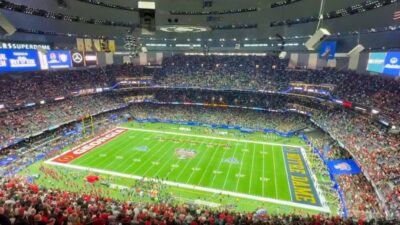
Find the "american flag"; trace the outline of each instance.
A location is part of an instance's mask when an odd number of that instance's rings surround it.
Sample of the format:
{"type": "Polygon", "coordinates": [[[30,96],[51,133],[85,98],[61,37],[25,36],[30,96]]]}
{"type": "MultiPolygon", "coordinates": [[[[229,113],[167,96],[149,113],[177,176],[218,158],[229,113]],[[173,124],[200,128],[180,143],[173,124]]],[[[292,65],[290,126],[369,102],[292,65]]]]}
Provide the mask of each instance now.
{"type": "Polygon", "coordinates": [[[400,10],[398,10],[394,12],[393,16],[393,20],[398,21],[400,20],[400,10]]]}

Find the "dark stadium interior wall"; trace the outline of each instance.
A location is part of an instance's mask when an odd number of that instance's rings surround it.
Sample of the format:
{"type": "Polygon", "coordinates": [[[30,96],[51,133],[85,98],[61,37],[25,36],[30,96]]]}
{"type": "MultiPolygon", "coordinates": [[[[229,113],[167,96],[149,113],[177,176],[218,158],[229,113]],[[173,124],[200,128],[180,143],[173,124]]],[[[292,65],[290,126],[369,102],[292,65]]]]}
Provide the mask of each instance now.
{"type": "Polygon", "coordinates": [[[366,73],[370,73],[366,71],[369,57],[369,52],[364,52],[360,54],[359,59],[358,66],[356,71],[359,73],[363,74],[366,73]]]}
{"type": "Polygon", "coordinates": [[[81,23],[58,20],[49,19],[41,17],[21,14],[6,10],[0,10],[0,13],[6,17],[15,27],[20,28],[29,29],[62,33],[67,33],[83,35],[92,35],[99,36],[103,35],[111,37],[116,36],[121,36],[125,34],[127,28],[125,27],[108,26],[102,25],[81,23]]]}
{"type": "MultiPolygon", "coordinates": [[[[350,61],[351,63],[350,57],[342,57],[336,58],[333,62],[329,62],[316,58],[318,57],[316,53],[294,53],[289,55],[290,61],[290,68],[299,67],[303,68],[306,67],[312,69],[322,69],[322,68],[335,66],[339,70],[347,70],[351,69],[350,61]]],[[[361,74],[365,74],[370,73],[366,70],[369,57],[369,51],[361,52],[358,58],[358,62],[356,59],[355,71],[361,74]]]]}
{"type": "Polygon", "coordinates": [[[342,8],[346,8],[350,6],[351,5],[355,5],[366,1],[364,0],[354,0],[350,1],[346,0],[326,0],[325,3],[325,8],[324,12],[327,12],[336,10],[342,8]]]}
{"type": "MultiPolygon", "coordinates": [[[[72,16],[79,16],[87,18],[93,18],[103,20],[107,20],[123,22],[134,22],[138,23],[138,12],[116,9],[94,5],[75,0],[65,0],[68,7],[58,7],[57,1],[41,0],[28,1],[24,0],[14,0],[12,2],[16,4],[25,5],[32,8],[43,9],[48,11],[61,13],[72,16]]],[[[121,3],[117,2],[116,5],[121,5],[121,3]]],[[[137,1],[131,1],[136,2],[137,5],[137,1]]]]}
{"type": "Polygon", "coordinates": [[[347,57],[343,57],[341,58],[336,58],[336,68],[339,70],[344,70],[342,69],[346,70],[348,68],[349,62],[349,58],[347,57]]]}
{"type": "MultiPolygon", "coordinates": [[[[337,18],[323,21],[321,27],[327,28],[331,33],[335,33],[340,32],[364,30],[366,29],[383,27],[396,24],[393,20],[393,13],[396,8],[396,4],[391,5],[387,6],[370,11],[361,13],[355,15],[347,16],[341,18],[337,18]]],[[[305,35],[311,34],[315,32],[317,25],[316,21],[311,23],[299,24],[296,25],[286,26],[285,25],[282,31],[284,36],[288,36],[305,35]]],[[[289,15],[284,19],[295,19],[296,17],[289,15]]],[[[279,31],[279,27],[274,30],[275,32],[279,31]]],[[[318,13],[314,14],[317,15],[318,13]]]]}
{"type": "Polygon", "coordinates": [[[137,1],[129,0],[102,0],[102,2],[109,4],[125,6],[135,8],[137,7],[137,1]]]}

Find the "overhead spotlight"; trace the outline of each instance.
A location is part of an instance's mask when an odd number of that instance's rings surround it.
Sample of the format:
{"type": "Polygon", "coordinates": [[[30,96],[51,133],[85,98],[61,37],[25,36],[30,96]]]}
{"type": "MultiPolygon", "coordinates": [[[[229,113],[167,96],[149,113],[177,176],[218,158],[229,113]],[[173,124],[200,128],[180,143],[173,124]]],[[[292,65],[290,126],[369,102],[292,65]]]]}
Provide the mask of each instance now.
{"type": "Polygon", "coordinates": [[[279,54],[279,59],[285,59],[285,58],[287,54],[287,52],[285,51],[281,51],[279,54]]]}
{"type": "Polygon", "coordinates": [[[0,15],[0,35],[5,35],[9,36],[13,34],[17,31],[16,29],[4,16],[0,15]]]}
{"type": "Polygon", "coordinates": [[[363,45],[359,44],[356,46],[351,50],[347,53],[347,56],[351,57],[359,54],[365,49],[363,45]]]}
{"type": "Polygon", "coordinates": [[[324,28],[321,28],[315,32],[309,39],[305,44],[305,47],[309,50],[315,50],[318,45],[328,37],[331,35],[329,31],[328,30],[324,28]]]}

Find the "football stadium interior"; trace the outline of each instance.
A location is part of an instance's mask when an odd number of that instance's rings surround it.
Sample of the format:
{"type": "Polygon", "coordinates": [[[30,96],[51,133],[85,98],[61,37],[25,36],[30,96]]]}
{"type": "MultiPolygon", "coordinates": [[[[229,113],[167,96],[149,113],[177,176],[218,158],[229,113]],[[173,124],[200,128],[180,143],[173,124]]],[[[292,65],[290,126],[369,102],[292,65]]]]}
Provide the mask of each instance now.
{"type": "Polygon", "coordinates": [[[255,225],[400,225],[400,0],[105,0],[0,0],[0,225],[255,225]]]}

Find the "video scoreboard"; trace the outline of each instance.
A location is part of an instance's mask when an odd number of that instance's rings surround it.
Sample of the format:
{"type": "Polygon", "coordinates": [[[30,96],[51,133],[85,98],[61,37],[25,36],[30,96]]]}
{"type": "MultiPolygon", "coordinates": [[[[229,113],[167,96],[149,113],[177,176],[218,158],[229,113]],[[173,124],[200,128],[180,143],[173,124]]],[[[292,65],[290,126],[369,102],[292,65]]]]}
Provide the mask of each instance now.
{"type": "Polygon", "coordinates": [[[400,77],[400,52],[372,52],[369,54],[369,58],[367,66],[367,71],[383,74],[394,77],[400,77]]]}
{"type": "Polygon", "coordinates": [[[90,66],[97,65],[97,55],[95,52],[91,53],[73,52],[71,55],[71,52],[66,50],[47,50],[43,51],[27,49],[28,50],[18,49],[0,49],[0,72],[25,71],[49,70],[54,69],[67,69],[73,67],[90,66]]]}

